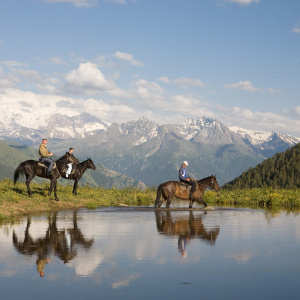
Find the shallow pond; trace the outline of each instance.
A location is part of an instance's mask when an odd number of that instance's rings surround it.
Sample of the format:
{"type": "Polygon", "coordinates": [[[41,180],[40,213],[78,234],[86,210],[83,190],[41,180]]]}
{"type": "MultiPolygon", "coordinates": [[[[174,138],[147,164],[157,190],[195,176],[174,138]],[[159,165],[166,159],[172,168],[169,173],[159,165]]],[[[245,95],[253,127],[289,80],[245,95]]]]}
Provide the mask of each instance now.
{"type": "Polygon", "coordinates": [[[20,218],[0,225],[0,281],[1,299],[193,299],[300,299],[300,214],[282,212],[274,214],[261,210],[218,208],[206,211],[196,209],[192,211],[176,208],[169,211],[164,209],[158,210],[148,207],[110,207],[93,210],[62,211],[20,218]]]}

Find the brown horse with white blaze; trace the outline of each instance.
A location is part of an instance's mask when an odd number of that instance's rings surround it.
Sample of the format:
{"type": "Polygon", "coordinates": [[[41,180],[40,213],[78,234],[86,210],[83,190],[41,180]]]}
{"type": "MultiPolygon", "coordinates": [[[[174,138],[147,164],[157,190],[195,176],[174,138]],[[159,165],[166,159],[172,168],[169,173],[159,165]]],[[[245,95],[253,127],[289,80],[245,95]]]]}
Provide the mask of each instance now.
{"type": "Polygon", "coordinates": [[[194,201],[200,202],[206,207],[207,205],[205,201],[203,201],[202,197],[208,187],[217,191],[221,189],[217,181],[216,176],[212,175],[197,181],[197,187],[191,199],[189,199],[190,189],[190,185],[181,182],[175,181],[170,181],[160,184],[157,190],[157,195],[155,203],[155,208],[161,207],[163,200],[167,201],[166,208],[169,208],[171,201],[174,195],[177,199],[186,200],[190,200],[189,208],[192,208],[194,201]]]}

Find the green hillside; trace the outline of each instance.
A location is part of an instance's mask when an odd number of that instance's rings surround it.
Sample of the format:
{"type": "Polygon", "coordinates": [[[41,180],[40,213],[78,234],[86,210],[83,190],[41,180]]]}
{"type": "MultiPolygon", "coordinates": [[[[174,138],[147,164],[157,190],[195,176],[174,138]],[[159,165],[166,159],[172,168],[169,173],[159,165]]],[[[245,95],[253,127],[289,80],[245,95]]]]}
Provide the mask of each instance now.
{"type": "Polygon", "coordinates": [[[300,144],[298,144],[282,153],[278,153],[271,158],[267,159],[260,164],[255,167],[248,170],[242,173],[242,175],[224,185],[224,188],[232,189],[241,188],[254,188],[267,187],[278,188],[291,189],[300,188],[300,144]]]}

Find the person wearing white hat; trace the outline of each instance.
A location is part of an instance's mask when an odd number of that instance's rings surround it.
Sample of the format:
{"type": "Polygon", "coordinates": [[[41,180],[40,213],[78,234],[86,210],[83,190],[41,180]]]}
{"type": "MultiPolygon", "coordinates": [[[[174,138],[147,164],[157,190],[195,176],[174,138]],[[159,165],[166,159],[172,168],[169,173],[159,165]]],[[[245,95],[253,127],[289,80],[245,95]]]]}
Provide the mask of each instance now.
{"type": "Polygon", "coordinates": [[[184,160],[179,170],[179,180],[188,184],[191,185],[191,191],[189,197],[189,199],[191,199],[194,192],[195,192],[197,185],[197,181],[189,176],[187,172],[186,171],[186,167],[188,166],[188,162],[184,160]]]}

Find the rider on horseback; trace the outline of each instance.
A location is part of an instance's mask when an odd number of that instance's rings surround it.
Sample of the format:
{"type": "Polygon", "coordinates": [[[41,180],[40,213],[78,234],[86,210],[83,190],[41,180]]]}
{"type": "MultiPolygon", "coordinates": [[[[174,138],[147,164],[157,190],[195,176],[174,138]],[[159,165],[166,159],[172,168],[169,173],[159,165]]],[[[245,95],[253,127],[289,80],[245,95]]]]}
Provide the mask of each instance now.
{"type": "Polygon", "coordinates": [[[54,165],[54,161],[49,157],[53,155],[53,153],[49,151],[48,152],[47,145],[47,139],[44,138],[41,143],[39,149],[39,153],[40,159],[44,162],[49,164],[48,170],[48,174],[46,175],[50,175],[51,172],[54,165]]]}
{"type": "Polygon", "coordinates": [[[69,159],[73,162],[67,164],[68,168],[66,172],[66,178],[68,178],[68,177],[71,173],[72,169],[72,165],[73,163],[78,164],[80,163],[78,159],[73,155],[74,148],[70,147],[72,148],[69,149],[70,157],[69,159]]]}
{"type": "Polygon", "coordinates": [[[191,185],[191,190],[189,196],[190,201],[192,197],[192,196],[195,191],[197,187],[197,181],[189,176],[186,171],[186,167],[188,166],[188,162],[186,161],[184,161],[179,170],[179,177],[180,181],[185,183],[191,185]]]}

